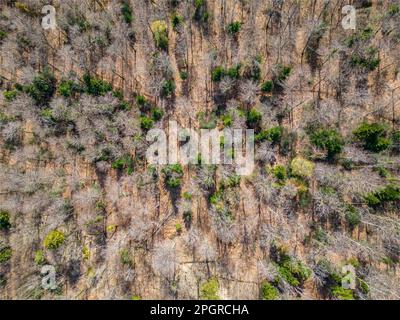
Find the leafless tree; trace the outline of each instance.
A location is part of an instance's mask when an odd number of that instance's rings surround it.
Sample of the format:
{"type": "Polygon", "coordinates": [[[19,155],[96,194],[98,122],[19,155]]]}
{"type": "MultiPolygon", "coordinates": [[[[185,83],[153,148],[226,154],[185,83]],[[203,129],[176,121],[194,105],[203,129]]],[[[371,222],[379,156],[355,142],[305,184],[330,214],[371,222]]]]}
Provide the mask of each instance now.
{"type": "Polygon", "coordinates": [[[164,240],[163,242],[159,243],[155,246],[153,255],[152,264],[153,269],[155,273],[171,281],[174,277],[176,272],[178,261],[178,257],[176,251],[176,245],[173,241],[169,240],[164,240]]]}

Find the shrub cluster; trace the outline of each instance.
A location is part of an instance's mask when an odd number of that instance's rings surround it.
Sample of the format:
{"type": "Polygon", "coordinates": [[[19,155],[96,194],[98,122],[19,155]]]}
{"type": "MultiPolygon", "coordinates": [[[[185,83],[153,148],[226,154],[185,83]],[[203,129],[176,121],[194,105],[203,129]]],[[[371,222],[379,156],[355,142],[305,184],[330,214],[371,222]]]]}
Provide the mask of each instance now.
{"type": "Polygon", "coordinates": [[[240,21],[235,21],[227,25],[227,30],[229,34],[234,35],[238,33],[240,31],[242,24],[240,21]]]}
{"type": "Polygon", "coordinates": [[[132,10],[129,4],[129,1],[124,1],[121,8],[121,13],[125,22],[126,23],[131,24],[133,20],[133,15],[132,10]]]}
{"type": "Polygon", "coordinates": [[[12,249],[9,247],[7,247],[0,250],[0,263],[2,263],[6,262],[11,258],[12,254],[12,249]]]}
{"type": "Polygon", "coordinates": [[[200,299],[205,300],[219,300],[220,298],[218,294],[219,288],[219,284],[218,279],[214,278],[210,278],[210,279],[204,282],[200,287],[200,299]]]}
{"type": "Polygon", "coordinates": [[[347,222],[351,229],[353,229],[358,225],[359,225],[361,221],[361,217],[359,212],[358,211],[354,206],[350,205],[347,208],[345,215],[345,218],[347,222]]]}
{"type": "Polygon", "coordinates": [[[269,141],[273,143],[273,144],[277,144],[281,141],[282,133],[282,128],[279,126],[275,126],[277,127],[273,127],[267,130],[263,130],[255,135],[255,142],[260,142],[269,141]]]}
{"type": "Polygon", "coordinates": [[[127,154],[113,161],[112,166],[112,168],[120,171],[123,170],[125,170],[128,175],[131,175],[134,171],[134,167],[135,163],[134,160],[131,155],[127,154]]]}
{"type": "Polygon", "coordinates": [[[183,17],[175,13],[172,16],[171,20],[172,24],[174,30],[176,30],[176,29],[183,21],[183,17]]]}
{"type": "Polygon", "coordinates": [[[291,174],[294,176],[302,178],[309,178],[313,175],[314,169],[315,166],[313,162],[307,160],[301,157],[297,157],[292,160],[291,165],[291,174]]]}
{"type": "Polygon", "coordinates": [[[25,91],[30,95],[37,105],[42,106],[48,104],[54,93],[56,89],[56,80],[53,74],[51,73],[50,68],[46,67],[42,72],[35,76],[31,85],[25,87],[25,91]]]}
{"type": "Polygon", "coordinates": [[[43,243],[46,248],[49,249],[56,249],[62,245],[64,243],[65,239],[65,234],[58,230],[54,230],[47,234],[47,235],[45,238],[43,243]]]}
{"type": "Polygon", "coordinates": [[[275,71],[273,76],[271,80],[268,80],[261,84],[261,90],[265,93],[270,93],[274,91],[275,90],[280,90],[282,82],[284,82],[290,74],[293,67],[286,65],[279,64],[275,66],[275,71]]]}
{"type": "Polygon", "coordinates": [[[380,190],[373,192],[368,193],[365,197],[366,202],[368,206],[377,208],[378,207],[382,206],[386,203],[390,202],[399,201],[400,199],[400,188],[399,186],[390,184],[391,185],[388,185],[384,188],[380,190]]]}
{"type": "Polygon", "coordinates": [[[153,127],[155,122],[161,120],[164,114],[163,110],[149,103],[145,97],[139,94],[136,98],[136,102],[141,112],[141,115],[139,119],[140,121],[140,125],[142,129],[147,131],[153,127]]]}
{"type": "Polygon", "coordinates": [[[0,230],[8,230],[11,226],[10,221],[10,217],[9,212],[4,210],[0,210],[0,230]]]}
{"type": "Polygon", "coordinates": [[[157,20],[152,22],[151,27],[152,32],[153,32],[155,43],[157,47],[163,50],[167,50],[168,48],[168,28],[166,22],[161,20],[157,20]]]}
{"type": "Polygon", "coordinates": [[[375,48],[369,48],[371,49],[367,50],[367,54],[363,55],[356,53],[353,54],[351,58],[351,64],[354,66],[358,66],[363,68],[369,71],[373,71],[379,66],[381,59],[375,56],[377,51],[375,48]]]}
{"type": "Polygon", "coordinates": [[[262,116],[260,112],[257,109],[253,108],[249,110],[246,115],[246,123],[250,129],[251,128],[255,129],[260,126],[259,125],[262,118],[262,116]]]}
{"type": "Polygon", "coordinates": [[[364,149],[374,152],[379,152],[384,150],[388,148],[391,142],[387,137],[387,129],[386,125],[378,123],[371,123],[373,124],[366,123],[362,123],[357,129],[353,131],[353,133],[357,140],[363,143],[364,149]]]}
{"type": "Polygon", "coordinates": [[[269,282],[265,280],[265,281],[262,282],[261,287],[261,298],[264,300],[276,300],[279,296],[279,291],[269,282]]]}
{"type": "Polygon", "coordinates": [[[273,257],[278,266],[278,272],[279,274],[276,279],[276,282],[279,282],[281,278],[286,281],[290,285],[294,287],[299,287],[303,285],[305,281],[309,278],[311,274],[311,270],[305,266],[302,262],[288,255],[286,250],[282,247],[276,247],[275,244],[272,248],[273,253],[273,257]]]}
{"type": "Polygon", "coordinates": [[[336,155],[341,153],[344,145],[344,141],[338,131],[334,129],[326,129],[320,128],[315,131],[310,133],[310,140],[312,144],[321,149],[327,152],[327,158],[331,160],[335,158],[336,155]]]}
{"type": "Polygon", "coordinates": [[[168,165],[163,168],[162,172],[165,176],[165,181],[166,185],[170,188],[179,188],[182,182],[183,172],[182,168],[180,164],[171,164],[173,165],[168,165]]]}
{"type": "Polygon", "coordinates": [[[222,80],[225,76],[227,76],[233,79],[238,79],[240,75],[239,73],[241,65],[237,63],[237,65],[231,67],[227,69],[223,68],[225,67],[219,66],[215,67],[212,71],[211,76],[213,82],[218,82],[222,80]]]}
{"type": "Polygon", "coordinates": [[[195,11],[193,17],[197,22],[202,23],[207,23],[209,18],[209,14],[207,10],[206,1],[204,0],[195,0],[195,4],[194,2],[195,7],[195,11]]]}
{"type": "Polygon", "coordinates": [[[46,260],[43,250],[37,250],[36,252],[35,250],[34,260],[37,265],[41,265],[44,264],[46,260]]]}
{"type": "Polygon", "coordinates": [[[101,96],[108,92],[112,91],[112,87],[110,83],[107,82],[92,76],[88,73],[83,76],[83,80],[85,84],[85,92],[91,95],[97,96],[101,96]]]}

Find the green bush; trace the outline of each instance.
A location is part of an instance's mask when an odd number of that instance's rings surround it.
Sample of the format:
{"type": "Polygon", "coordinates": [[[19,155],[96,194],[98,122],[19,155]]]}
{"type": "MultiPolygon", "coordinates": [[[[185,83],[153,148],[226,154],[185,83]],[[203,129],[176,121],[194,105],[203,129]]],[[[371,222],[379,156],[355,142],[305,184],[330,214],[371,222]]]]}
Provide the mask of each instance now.
{"type": "Polygon", "coordinates": [[[380,190],[373,192],[368,193],[365,197],[365,200],[369,207],[378,207],[383,205],[388,202],[392,202],[400,200],[400,187],[395,185],[387,185],[386,187],[380,190]]]}
{"type": "Polygon", "coordinates": [[[361,220],[361,217],[358,211],[354,206],[350,205],[349,205],[347,209],[345,214],[345,218],[351,229],[355,228],[356,226],[360,224],[361,220]]]}
{"type": "Polygon", "coordinates": [[[373,207],[378,207],[382,204],[378,197],[373,193],[368,193],[364,198],[368,206],[373,207]]]}
{"type": "Polygon", "coordinates": [[[231,126],[233,122],[233,118],[231,114],[225,114],[221,116],[222,123],[223,123],[225,127],[229,127],[231,126]]]}
{"type": "Polygon", "coordinates": [[[150,118],[146,116],[142,116],[141,118],[140,116],[140,125],[143,130],[150,130],[154,125],[154,121],[150,118]]]}
{"type": "Polygon", "coordinates": [[[184,211],[183,214],[183,218],[186,224],[187,223],[191,223],[193,215],[192,211],[184,211]]]}
{"type": "Polygon", "coordinates": [[[0,30],[0,41],[4,40],[7,36],[7,32],[1,29],[0,30]]]}
{"type": "Polygon", "coordinates": [[[124,1],[121,8],[121,12],[123,16],[125,23],[130,24],[132,23],[133,19],[132,10],[129,4],[129,1],[124,1]]]}
{"type": "Polygon", "coordinates": [[[254,108],[251,109],[251,110],[247,112],[247,117],[246,121],[247,125],[251,128],[255,128],[259,126],[260,120],[261,122],[262,117],[261,113],[254,108]]]}
{"type": "Polygon", "coordinates": [[[219,290],[219,284],[218,279],[214,278],[210,278],[210,279],[204,282],[200,287],[200,299],[205,300],[219,300],[220,298],[218,294],[219,290]]]}
{"type": "Polygon", "coordinates": [[[231,175],[225,179],[221,179],[221,188],[231,188],[236,187],[240,185],[241,178],[239,175],[233,174],[231,175]]]}
{"type": "Polygon", "coordinates": [[[32,84],[25,88],[26,92],[30,95],[37,105],[41,105],[40,106],[48,104],[54,93],[56,89],[56,80],[52,73],[51,74],[50,68],[46,67],[44,70],[34,77],[32,84]]]}
{"type": "Polygon", "coordinates": [[[6,262],[11,258],[12,254],[12,249],[9,247],[7,247],[0,250],[0,263],[2,263],[6,262]]]}
{"type": "Polygon", "coordinates": [[[112,166],[113,169],[120,170],[126,170],[126,172],[129,176],[130,175],[134,172],[134,160],[131,155],[127,154],[113,161],[112,166]]]}
{"type": "Polygon", "coordinates": [[[59,94],[65,97],[69,97],[81,91],[81,89],[79,85],[73,81],[71,80],[65,80],[61,82],[58,88],[58,92],[61,93],[59,94]]]}
{"type": "Polygon", "coordinates": [[[275,178],[281,181],[286,179],[286,170],[285,166],[277,164],[277,165],[274,166],[272,170],[272,174],[273,174],[275,178]]]}
{"type": "Polygon", "coordinates": [[[118,107],[119,110],[127,111],[131,109],[131,105],[127,102],[123,100],[119,102],[118,107]]]}
{"type": "Polygon", "coordinates": [[[261,285],[261,295],[263,300],[276,300],[279,296],[279,291],[272,285],[267,281],[263,281],[261,285]]]}
{"type": "Polygon", "coordinates": [[[188,78],[189,75],[188,72],[184,70],[180,72],[180,78],[183,80],[189,79],[188,78]]]}
{"type": "Polygon", "coordinates": [[[282,82],[285,81],[290,74],[293,67],[286,65],[279,64],[275,66],[275,71],[272,80],[268,80],[264,82],[261,86],[261,88],[262,92],[267,93],[271,93],[275,90],[279,90],[282,88],[281,85],[282,82]]]}
{"type": "Polygon", "coordinates": [[[197,116],[199,120],[201,130],[202,129],[214,129],[216,126],[216,117],[214,112],[208,115],[207,114],[203,112],[199,112],[197,115],[197,116]]]}
{"type": "Polygon", "coordinates": [[[389,177],[390,173],[389,170],[384,167],[380,166],[376,168],[375,167],[374,171],[377,171],[382,178],[386,178],[389,177]]]}
{"type": "Polygon", "coordinates": [[[322,243],[327,243],[327,239],[328,240],[326,231],[320,227],[317,227],[315,230],[313,235],[315,240],[322,243]]]}
{"type": "Polygon", "coordinates": [[[234,66],[229,68],[226,72],[226,75],[233,79],[238,79],[240,75],[240,69],[241,65],[239,64],[238,64],[234,66]]]}
{"type": "Polygon", "coordinates": [[[168,165],[163,168],[162,172],[165,176],[165,181],[166,185],[170,188],[178,188],[181,184],[183,175],[183,171],[181,165],[179,164],[171,164],[173,165],[168,165]]]}
{"type": "Polygon", "coordinates": [[[217,191],[210,196],[209,199],[210,204],[214,205],[215,206],[219,203],[223,201],[222,196],[222,190],[218,190],[220,191],[217,191]]]}
{"type": "Polygon", "coordinates": [[[5,91],[4,90],[3,95],[7,101],[11,101],[15,99],[17,95],[18,91],[16,90],[8,90],[10,91],[5,91]]]}
{"type": "Polygon", "coordinates": [[[209,13],[207,11],[206,5],[206,1],[204,0],[195,0],[194,6],[195,5],[194,19],[198,22],[202,23],[206,23],[207,22],[209,17],[209,13]]]}
{"type": "Polygon", "coordinates": [[[65,240],[65,236],[63,232],[56,230],[54,230],[47,234],[47,235],[44,240],[44,246],[48,249],[56,249],[63,244],[65,240]]]}
{"type": "Polygon", "coordinates": [[[184,199],[189,201],[192,200],[193,197],[191,193],[187,192],[185,192],[184,191],[183,196],[184,199]]]}
{"type": "Polygon", "coordinates": [[[153,21],[151,24],[151,29],[153,33],[156,46],[161,49],[163,50],[167,50],[168,48],[168,31],[166,22],[161,20],[156,20],[158,21],[153,21]]]}
{"type": "Polygon", "coordinates": [[[177,178],[175,178],[171,177],[166,180],[167,187],[168,186],[170,188],[178,188],[181,184],[181,179],[177,178]]]}
{"type": "Polygon", "coordinates": [[[237,34],[240,30],[242,25],[242,23],[238,21],[235,21],[227,25],[227,30],[229,34],[233,35],[237,34]]]}
{"type": "Polygon", "coordinates": [[[278,266],[278,276],[276,280],[278,283],[281,277],[290,285],[296,287],[302,286],[306,280],[311,276],[311,270],[306,267],[301,261],[289,256],[285,247],[273,245],[271,249],[273,253],[272,255],[274,259],[278,266]]]}
{"type": "Polygon", "coordinates": [[[354,300],[353,291],[350,289],[346,289],[341,286],[336,286],[332,289],[332,293],[334,297],[340,300],[354,300]]]}
{"type": "Polygon", "coordinates": [[[367,282],[360,278],[357,278],[357,283],[360,290],[363,294],[367,294],[371,291],[370,290],[369,286],[367,282]]]}
{"type": "Polygon", "coordinates": [[[267,80],[269,81],[265,81],[261,86],[261,88],[262,92],[267,93],[271,93],[273,91],[274,85],[273,81],[271,80],[267,80]]]}
{"type": "Polygon", "coordinates": [[[180,223],[176,223],[175,226],[176,233],[179,234],[182,232],[182,225],[180,223]]]}
{"type": "Polygon", "coordinates": [[[389,7],[388,12],[389,15],[393,16],[399,13],[400,13],[400,5],[395,4],[391,4],[389,7]]]}
{"type": "MultiPolygon", "coordinates": [[[[86,246],[85,245],[82,249],[82,256],[83,260],[87,261],[88,259],[89,261],[90,255],[90,251],[88,247],[86,246]]],[[[108,230],[113,228],[113,225],[107,227],[107,232],[108,230]]],[[[114,231],[109,231],[112,232],[114,231]]]]}
{"type": "Polygon", "coordinates": [[[356,53],[352,55],[351,60],[351,64],[354,66],[359,66],[364,68],[370,71],[374,71],[379,65],[381,60],[377,57],[373,57],[373,55],[368,55],[370,56],[366,57],[356,53]]]}
{"type": "Polygon", "coordinates": [[[123,97],[123,92],[120,90],[118,89],[113,91],[113,96],[120,100],[123,100],[124,96],[123,97]]]}
{"type": "Polygon", "coordinates": [[[8,230],[11,226],[10,221],[10,216],[8,211],[2,210],[0,212],[0,229],[4,230],[8,230]]]}
{"type": "Polygon", "coordinates": [[[225,69],[221,66],[217,66],[212,70],[211,77],[213,82],[218,82],[222,80],[222,79],[226,74],[226,73],[225,69]]]}
{"type": "Polygon", "coordinates": [[[52,109],[48,108],[40,110],[39,115],[44,119],[51,122],[56,122],[55,118],[54,118],[52,109]]]}
{"type": "Polygon", "coordinates": [[[290,74],[291,73],[292,67],[287,65],[278,64],[276,67],[277,70],[276,79],[274,79],[274,83],[279,83],[285,81],[290,74]]]}
{"type": "Polygon", "coordinates": [[[316,131],[310,134],[310,140],[312,144],[321,149],[327,151],[327,158],[332,159],[338,154],[342,152],[342,149],[344,145],[344,141],[338,132],[334,129],[317,129],[316,131]]]}
{"type": "Polygon", "coordinates": [[[120,253],[120,260],[122,264],[126,265],[130,265],[132,264],[132,260],[131,255],[128,249],[122,249],[120,253]]]}
{"type": "Polygon", "coordinates": [[[392,145],[393,151],[397,152],[398,154],[400,151],[400,131],[397,131],[392,134],[392,145]]]}
{"type": "Polygon", "coordinates": [[[241,66],[242,65],[238,64],[227,69],[226,69],[221,66],[218,66],[213,69],[211,73],[211,78],[213,82],[217,82],[221,81],[223,77],[227,76],[233,79],[238,79],[240,75],[240,70],[241,66]]]}
{"type": "Polygon", "coordinates": [[[362,123],[357,129],[353,131],[353,133],[357,140],[363,143],[363,147],[367,150],[374,152],[379,152],[384,150],[388,148],[390,144],[390,140],[386,138],[387,134],[387,129],[386,125],[377,123],[371,123],[373,124],[366,123],[362,123]]]}
{"type": "Polygon", "coordinates": [[[306,178],[311,178],[312,175],[314,171],[314,167],[315,167],[314,163],[305,159],[301,157],[297,157],[292,160],[291,165],[291,171],[292,175],[299,177],[306,178]]]}
{"type": "Polygon", "coordinates": [[[175,30],[183,21],[183,17],[175,13],[176,14],[173,14],[171,21],[172,21],[172,25],[174,29],[175,30]]]}
{"type": "Polygon", "coordinates": [[[206,0],[195,0],[195,7],[196,9],[204,5],[205,1],[206,0]]]}
{"type": "Polygon", "coordinates": [[[153,109],[152,107],[151,113],[153,121],[156,122],[162,119],[162,118],[164,114],[162,109],[155,107],[153,109]]]}
{"type": "Polygon", "coordinates": [[[35,250],[34,260],[37,265],[41,265],[44,264],[46,260],[43,250],[37,250],[36,252],[35,250]]]}
{"type": "Polygon", "coordinates": [[[92,77],[88,74],[85,74],[83,77],[86,86],[85,89],[86,93],[96,96],[101,96],[108,92],[112,91],[112,87],[110,83],[94,77],[92,77]]]}
{"type": "Polygon", "coordinates": [[[162,96],[166,97],[170,97],[174,94],[176,86],[175,85],[174,81],[170,79],[171,80],[166,80],[163,82],[162,89],[162,96]]]}
{"type": "Polygon", "coordinates": [[[136,98],[136,102],[140,107],[143,106],[147,103],[147,99],[143,96],[142,95],[138,95],[136,98]]]}
{"type": "Polygon", "coordinates": [[[282,133],[282,129],[280,126],[276,126],[267,130],[264,130],[255,135],[255,142],[259,142],[268,141],[272,142],[273,144],[277,144],[281,141],[282,133]]]}
{"type": "Polygon", "coordinates": [[[280,275],[286,282],[292,286],[297,287],[302,285],[308,279],[311,274],[311,271],[299,261],[290,258],[281,263],[278,267],[278,271],[280,275]]]}

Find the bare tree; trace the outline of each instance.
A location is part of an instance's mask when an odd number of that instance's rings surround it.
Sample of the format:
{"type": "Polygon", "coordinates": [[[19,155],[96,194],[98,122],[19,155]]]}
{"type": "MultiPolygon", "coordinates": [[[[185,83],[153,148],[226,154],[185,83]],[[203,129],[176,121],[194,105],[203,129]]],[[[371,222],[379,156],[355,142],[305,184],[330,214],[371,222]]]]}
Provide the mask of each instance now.
{"type": "Polygon", "coordinates": [[[178,258],[175,247],[176,245],[173,241],[169,240],[164,240],[163,242],[159,243],[155,246],[153,255],[152,264],[153,269],[155,273],[171,281],[175,276],[176,270],[177,270],[178,258]]]}

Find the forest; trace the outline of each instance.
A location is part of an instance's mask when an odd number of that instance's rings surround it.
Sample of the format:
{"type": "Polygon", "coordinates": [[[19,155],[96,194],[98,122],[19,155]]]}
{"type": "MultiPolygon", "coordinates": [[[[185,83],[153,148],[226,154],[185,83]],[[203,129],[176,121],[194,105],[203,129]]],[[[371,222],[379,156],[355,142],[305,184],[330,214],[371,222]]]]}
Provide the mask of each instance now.
{"type": "Polygon", "coordinates": [[[0,299],[159,300],[400,300],[400,0],[0,0],[0,299]],[[238,175],[234,164],[208,164],[199,152],[194,163],[150,164],[145,154],[152,142],[145,137],[153,128],[168,131],[169,121],[176,121],[181,129],[254,129],[254,171],[248,175],[238,175]],[[345,28],[343,7],[354,8],[355,28],[345,28]],[[48,10],[41,11],[47,5],[54,7],[54,27],[46,28],[48,10]],[[43,286],[44,270],[50,270],[52,277],[43,286]]]}

